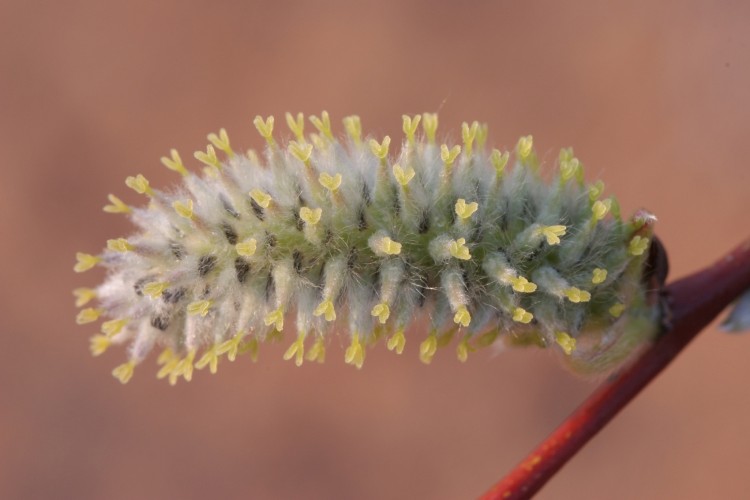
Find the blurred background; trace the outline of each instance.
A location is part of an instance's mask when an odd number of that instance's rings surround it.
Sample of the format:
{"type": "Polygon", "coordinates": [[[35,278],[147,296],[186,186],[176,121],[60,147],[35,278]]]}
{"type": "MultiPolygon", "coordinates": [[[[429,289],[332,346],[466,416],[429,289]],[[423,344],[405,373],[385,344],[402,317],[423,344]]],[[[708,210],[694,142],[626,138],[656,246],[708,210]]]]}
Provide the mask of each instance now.
{"type": "MultiPolygon", "coordinates": [[[[440,499],[475,498],[501,477],[590,393],[598,382],[569,375],[548,352],[529,350],[475,354],[462,366],[451,351],[439,352],[431,367],[420,364],[413,340],[401,358],[380,347],[370,352],[363,371],[343,365],[343,347],[331,346],[326,365],[297,367],[280,359],[286,345],[263,348],[258,364],[246,359],[221,364],[217,377],[199,371],[192,382],[171,386],[155,379],[153,365],[141,367],[126,387],[109,374],[125,357],[119,348],[92,359],[87,340],[97,326],[76,327],[72,288],[97,284],[100,273],[73,274],[75,251],[99,252],[106,239],[130,233],[128,221],[100,211],[110,191],[131,203],[142,202],[122,184],[125,176],[143,172],[159,188],[177,180],[158,160],[174,146],[187,158],[206,145],[206,134],[225,126],[236,147],[261,147],[251,118],[274,114],[281,129],[283,112],[330,113],[341,133],[340,118],[357,113],[370,134],[400,136],[401,114],[440,111],[440,132],[459,138],[461,121],[479,120],[490,125],[490,144],[511,148],[519,136],[532,133],[540,155],[552,164],[559,148],[573,145],[591,180],[601,177],[627,213],[644,206],[659,215],[658,232],[670,253],[673,279],[707,264],[750,234],[750,139],[750,5],[739,1],[681,2],[679,8],[654,2],[461,2],[311,2],[87,1],[0,1],[0,228],[0,305],[0,498],[159,499],[171,498],[440,499]]],[[[748,498],[750,336],[729,336],[714,327],[704,332],[673,365],[547,485],[538,498],[748,498]]]]}

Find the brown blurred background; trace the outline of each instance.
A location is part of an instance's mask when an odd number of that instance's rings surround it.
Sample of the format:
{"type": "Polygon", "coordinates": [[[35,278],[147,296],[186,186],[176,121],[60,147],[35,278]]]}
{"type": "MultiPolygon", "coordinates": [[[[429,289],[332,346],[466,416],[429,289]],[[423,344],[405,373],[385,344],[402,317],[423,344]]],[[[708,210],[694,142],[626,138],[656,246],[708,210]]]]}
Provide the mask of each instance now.
{"type": "MultiPolygon", "coordinates": [[[[76,327],[71,288],[95,284],[101,275],[72,273],[75,251],[98,252],[106,239],[129,233],[127,220],[100,212],[107,193],[114,192],[133,203],[139,199],[123,185],[124,176],[144,172],[154,185],[165,186],[177,179],[158,162],[174,146],[187,158],[206,145],[206,134],[226,126],[235,146],[260,147],[261,141],[250,122],[256,114],[282,116],[285,111],[316,113],[328,109],[341,132],[340,117],[357,112],[370,133],[399,135],[402,113],[440,111],[440,131],[458,136],[462,120],[488,122],[492,144],[508,147],[522,134],[533,133],[539,152],[551,163],[560,147],[573,145],[591,180],[601,176],[628,213],[644,205],[659,215],[658,232],[670,251],[674,278],[703,266],[749,234],[750,8],[741,1],[681,2],[678,9],[643,0],[605,7],[603,2],[399,2],[131,2],[0,2],[0,228],[0,305],[0,498],[150,499],[245,498],[468,499],[483,492],[568,414],[597,384],[566,373],[549,353],[537,351],[482,352],[460,366],[450,349],[425,368],[418,360],[414,340],[401,358],[379,348],[370,352],[362,372],[343,365],[343,349],[332,348],[326,365],[298,368],[280,359],[284,346],[263,349],[257,365],[246,359],[221,365],[217,377],[203,372],[174,388],[155,379],[153,365],[140,368],[124,388],[109,373],[125,356],[120,348],[92,359],[87,340],[97,327],[76,327]]],[[[539,498],[748,498],[750,458],[750,336],[729,336],[713,328],[703,333],[686,352],[544,489],[539,498]]]]}

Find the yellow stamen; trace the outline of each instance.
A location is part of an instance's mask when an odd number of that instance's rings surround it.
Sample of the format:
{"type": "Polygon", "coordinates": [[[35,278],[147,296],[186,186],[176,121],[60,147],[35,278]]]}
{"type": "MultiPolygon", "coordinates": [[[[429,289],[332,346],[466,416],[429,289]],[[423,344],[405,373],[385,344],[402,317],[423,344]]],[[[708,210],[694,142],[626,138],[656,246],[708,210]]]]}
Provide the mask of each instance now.
{"type": "Polygon", "coordinates": [[[462,138],[464,146],[464,152],[467,158],[471,158],[473,151],[473,144],[477,135],[479,127],[479,123],[475,121],[469,126],[467,122],[462,123],[462,138]]]}
{"type": "Polygon", "coordinates": [[[608,312],[615,318],[619,318],[624,311],[625,307],[625,305],[621,303],[617,303],[609,308],[608,312]]]}
{"type": "Polygon", "coordinates": [[[404,349],[406,340],[404,334],[404,330],[400,328],[388,339],[387,343],[387,347],[389,351],[394,351],[398,354],[402,354],[404,349]]]}
{"type": "Polygon", "coordinates": [[[104,335],[98,334],[90,337],[90,351],[93,356],[98,356],[105,352],[111,344],[111,339],[104,335]]]}
{"type": "Polygon", "coordinates": [[[287,350],[283,356],[283,360],[290,360],[293,356],[295,359],[295,365],[299,367],[303,364],[304,358],[304,340],[306,335],[304,332],[300,332],[297,338],[291,345],[287,350]]]}
{"type": "Polygon", "coordinates": [[[392,168],[393,174],[397,181],[402,187],[406,187],[409,183],[415,176],[415,171],[410,165],[404,170],[399,163],[395,163],[392,168]]]}
{"type": "Polygon", "coordinates": [[[464,327],[468,327],[471,321],[471,316],[466,306],[461,305],[456,311],[453,319],[455,323],[460,325],[464,327]]]}
{"type": "Polygon", "coordinates": [[[509,277],[508,280],[512,285],[513,290],[522,293],[532,293],[537,290],[537,285],[529,281],[524,277],[509,277]]]}
{"type": "Polygon", "coordinates": [[[562,225],[554,225],[552,226],[542,226],[537,230],[539,234],[545,237],[548,244],[551,245],[557,245],[561,242],[560,238],[566,234],[566,226],[562,225]]]}
{"type": "Polygon", "coordinates": [[[592,206],[592,220],[595,222],[601,220],[606,216],[610,209],[612,204],[612,199],[608,199],[603,201],[599,200],[595,201],[592,206]]]}
{"type": "Polygon", "coordinates": [[[589,302],[591,298],[591,294],[587,291],[581,290],[576,287],[571,287],[563,291],[564,295],[568,298],[569,301],[574,303],[589,302]]]}
{"type": "Polygon", "coordinates": [[[468,337],[464,336],[461,340],[457,346],[456,352],[458,360],[463,363],[467,361],[469,352],[474,349],[472,349],[468,342],[468,337]]]}
{"type": "Polygon", "coordinates": [[[86,308],[79,312],[76,318],[76,323],[80,325],[85,324],[91,323],[97,320],[105,311],[101,309],[90,308],[86,308]]]}
{"type": "Polygon", "coordinates": [[[648,237],[644,237],[637,235],[629,241],[628,251],[631,255],[636,256],[640,256],[649,248],[650,240],[648,237]]]}
{"type": "Polygon", "coordinates": [[[385,236],[376,240],[371,240],[373,245],[377,251],[383,254],[388,255],[400,255],[402,247],[401,243],[396,242],[389,237],[385,236]]]}
{"type": "Polygon", "coordinates": [[[436,352],[438,345],[438,340],[436,334],[430,334],[420,345],[420,351],[419,356],[421,361],[426,364],[430,364],[436,352]]]}
{"type": "Polygon", "coordinates": [[[185,167],[177,150],[171,148],[170,153],[171,158],[163,157],[161,159],[161,163],[169,169],[178,173],[184,177],[188,175],[189,173],[185,167]]]}
{"type": "Polygon", "coordinates": [[[142,290],[144,294],[149,295],[152,299],[156,299],[162,296],[163,291],[169,287],[169,283],[165,282],[152,282],[145,285],[142,290]]]}
{"type": "Polygon", "coordinates": [[[179,361],[172,374],[178,377],[182,374],[186,381],[190,381],[192,377],[194,365],[194,360],[196,353],[195,349],[191,349],[183,359],[179,361]]]}
{"type": "Polygon", "coordinates": [[[444,163],[447,168],[451,167],[461,151],[461,146],[456,145],[449,149],[447,145],[443,144],[441,147],[441,151],[440,155],[441,159],[444,163]]]}
{"type": "Polygon", "coordinates": [[[231,157],[235,155],[231,147],[227,132],[224,128],[221,128],[218,135],[213,133],[208,134],[207,138],[215,147],[224,152],[227,156],[231,157]]]}
{"type": "Polygon", "coordinates": [[[361,136],[362,130],[360,117],[355,115],[344,117],[343,122],[344,126],[347,133],[356,145],[361,145],[361,136]]]}
{"type": "Polygon", "coordinates": [[[390,315],[390,309],[387,303],[379,303],[373,307],[371,311],[371,315],[378,318],[379,322],[382,324],[386,323],[390,315]]]}
{"type": "Polygon", "coordinates": [[[283,330],[284,318],[284,309],[281,307],[269,313],[265,316],[264,321],[265,325],[268,326],[274,325],[275,330],[280,332],[283,330]]]}
{"type": "Polygon", "coordinates": [[[502,176],[505,168],[509,160],[509,152],[502,153],[494,148],[490,156],[490,160],[492,164],[496,171],[497,176],[500,177],[502,176]]]}
{"type": "Polygon", "coordinates": [[[364,348],[360,342],[359,334],[354,334],[350,345],[345,352],[345,363],[350,364],[355,366],[359,369],[361,369],[363,365],[365,357],[365,353],[364,348]]]}
{"type": "Polygon", "coordinates": [[[465,199],[459,198],[455,205],[455,212],[461,219],[465,220],[471,217],[478,209],[478,202],[472,202],[467,204],[465,199]]]}
{"type": "Polygon", "coordinates": [[[402,115],[403,125],[403,130],[407,138],[408,143],[413,146],[415,142],[415,134],[421,119],[421,115],[416,115],[412,118],[407,115],[402,115]]]}
{"type": "Polygon", "coordinates": [[[78,252],[76,255],[77,262],[74,267],[74,271],[80,273],[88,270],[94,267],[98,263],[102,260],[101,257],[91,255],[86,253],[78,252]]]}
{"type": "Polygon", "coordinates": [[[449,245],[449,251],[452,256],[460,260],[470,260],[471,258],[469,248],[465,245],[466,241],[465,238],[459,238],[459,239],[451,241],[449,245]]]}
{"type": "Polygon", "coordinates": [[[273,198],[270,195],[259,189],[255,188],[255,189],[251,190],[249,194],[254,201],[261,207],[265,209],[268,208],[273,198]]]}
{"type": "Polygon", "coordinates": [[[212,145],[208,145],[205,153],[201,151],[196,151],[193,156],[202,163],[209,167],[213,167],[217,169],[221,168],[221,164],[216,155],[215,149],[212,145]]]}
{"type": "Polygon", "coordinates": [[[512,317],[513,321],[521,323],[526,324],[530,323],[533,318],[533,314],[520,307],[516,307],[513,312],[513,316],[512,317]]]}
{"type": "Polygon", "coordinates": [[[122,384],[126,384],[132,377],[134,370],[135,365],[137,364],[132,360],[118,366],[112,371],[112,375],[119,380],[122,384]]]}
{"type": "Polygon", "coordinates": [[[383,162],[386,160],[389,150],[389,146],[391,140],[389,136],[385,136],[380,144],[376,139],[371,139],[369,143],[372,153],[383,162]]]}
{"type": "Polygon", "coordinates": [[[574,351],[576,347],[576,339],[564,332],[555,332],[555,339],[558,345],[562,348],[566,355],[570,355],[574,351]]]}
{"type": "Polygon", "coordinates": [[[120,238],[116,239],[111,239],[107,241],[107,249],[118,252],[122,252],[122,253],[134,250],[135,247],[131,244],[124,238],[120,238]]]}
{"type": "Polygon", "coordinates": [[[322,209],[318,208],[312,209],[304,206],[300,208],[299,215],[302,220],[306,223],[312,226],[316,225],[320,221],[322,214],[322,209]]]}
{"type": "Polygon", "coordinates": [[[312,314],[317,317],[324,315],[326,321],[330,322],[335,321],[336,315],[333,302],[329,298],[321,302],[316,308],[312,314]]]}
{"type": "Polygon", "coordinates": [[[112,194],[108,194],[108,200],[110,201],[110,205],[106,205],[103,207],[103,211],[109,213],[129,213],[133,210],[120,199],[112,194]]]}
{"type": "Polygon", "coordinates": [[[295,136],[298,142],[305,142],[304,135],[304,117],[303,113],[297,113],[296,120],[291,113],[287,112],[285,116],[286,118],[286,122],[289,128],[295,136]]]}
{"type": "Polygon", "coordinates": [[[516,151],[520,161],[524,163],[528,160],[532,153],[533,147],[533,137],[530,135],[519,138],[516,148],[516,151]]]}
{"type": "Polygon", "coordinates": [[[342,174],[339,173],[334,176],[332,176],[326,172],[322,172],[319,177],[319,183],[328,190],[333,193],[337,191],[341,185],[342,181],[342,174]]]}
{"type": "Polygon", "coordinates": [[[173,201],[172,205],[177,214],[182,217],[188,219],[192,219],[194,214],[193,211],[194,205],[192,199],[188,199],[184,203],[180,201],[173,201]]]}
{"type": "Polygon", "coordinates": [[[435,113],[424,113],[422,116],[422,125],[424,132],[427,137],[429,144],[435,144],[436,131],[438,127],[438,115],[435,113]]]}
{"type": "Polygon", "coordinates": [[[319,335],[313,345],[309,350],[305,358],[309,361],[314,362],[323,363],[325,359],[325,343],[323,337],[319,335]]]}
{"type": "Polygon", "coordinates": [[[590,201],[594,202],[600,197],[603,192],[605,186],[603,182],[600,180],[589,186],[589,197],[590,201]]]}
{"type": "Polygon", "coordinates": [[[272,135],[274,126],[274,117],[270,116],[264,121],[260,115],[258,115],[254,118],[253,123],[260,134],[267,142],[269,146],[274,146],[275,142],[272,135]]]}
{"type": "Polygon", "coordinates": [[[331,128],[331,124],[329,115],[327,111],[322,111],[320,118],[314,116],[310,116],[309,120],[318,131],[324,136],[330,140],[333,140],[334,138],[331,128]]]}
{"type": "Polygon", "coordinates": [[[289,153],[301,162],[307,166],[313,150],[313,145],[306,143],[299,143],[295,141],[290,141],[287,149],[289,153]]]}
{"type": "Polygon", "coordinates": [[[187,309],[187,313],[190,315],[201,315],[199,316],[204,317],[209,313],[210,309],[214,302],[210,300],[199,300],[188,304],[187,309]]]}
{"type": "Polygon", "coordinates": [[[135,177],[130,176],[126,178],[125,184],[139,194],[145,194],[150,197],[153,196],[154,193],[150,186],[149,182],[143,175],[139,174],[135,177]]]}
{"type": "Polygon", "coordinates": [[[608,273],[606,269],[596,268],[593,270],[592,283],[595,284],[599,284],[603,283],[606,279],[608,273]]]}
{"type": "Polygon", "coordinates": [[[244,256],[249,257],[253,256],[256,252],[257,248],[257,242],[255,238],[248,238],[243,241],[236,244],[235,248],[239,256],[244,256]]]}
{"type": "Polygon", "coordinates": [[[73,294],[76,298],[75,307],[81,307],[85,305],[96,297],[96,291],[92,289],[88,288],[78,288],[73,290],[73,294]]]}

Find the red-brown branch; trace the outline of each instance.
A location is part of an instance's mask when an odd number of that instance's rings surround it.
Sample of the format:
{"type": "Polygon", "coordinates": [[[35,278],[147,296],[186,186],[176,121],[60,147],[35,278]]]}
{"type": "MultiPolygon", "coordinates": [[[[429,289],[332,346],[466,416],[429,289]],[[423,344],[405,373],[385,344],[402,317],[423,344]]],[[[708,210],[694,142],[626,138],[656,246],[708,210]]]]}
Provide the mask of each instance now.
{"type": "Polygon", "coordinates": [[[671,308],[671,327],[629,367],[606,382],[599,388],[530,454],[506,476],[480,498],[484,500],[530,498],[572,457],[676,357],[683,348],[733,300],[750,287],[750,240],[747,240],[715,264],[667,286],[666,291],[671,308]]]}

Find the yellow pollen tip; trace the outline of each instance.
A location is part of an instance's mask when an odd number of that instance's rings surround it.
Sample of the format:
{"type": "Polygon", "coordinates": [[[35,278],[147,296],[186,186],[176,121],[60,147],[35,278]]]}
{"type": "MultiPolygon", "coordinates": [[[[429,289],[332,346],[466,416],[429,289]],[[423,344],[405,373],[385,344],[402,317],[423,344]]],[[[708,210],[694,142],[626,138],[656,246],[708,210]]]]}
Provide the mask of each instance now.
{"type": "Polygon", "coordinates": [[[465,245],[466,241],[465,238],[459,238],[459,239],[451,241],[449,245],[449,249],[450,255],[457,259],[462,260],[470,260],[471,258],[469,248],[465,245]]]}
{"type": "Polygon", "coordinates": [[[560,238],[566,234],[566,226],[562,225],[554,225],[552,226],[541,226],[538,231],[541,235],[545,237],[548,244],[551,245],[557,245],[561,242],[560,238]]]}
{"type": "Polygon", "coordinates": [[[139,194],[146,194],[147,196],[151,196],[154,194],[152,188],[151,190],[149,182],[142,174],[138,174],[136,177],[130,176],[125,179],[125,184],[139,194]]]}
{"type": "Polygon", "coordinates": [[[599,284],[603,283],[606,279],[608,273],[606,269],[596,268],[593,271],[592,279],[592,283],[595,284],[599,284]]]}
{"type": "Polygon", "coordinates": [[[95,256],[89,254],[78,252],[76,255],[77,262],[74,267],[74,271],[80,273],[88,270],[92,268],[102,260],[101,257],[95,256]]]}
{"type": "Polygon", "coordinates": [[[123,384],[126,384],[132,377],[136,363],[132,360],[118,366],[112,371],[112,375],[117,379],[123,384]]]}
{"type": "Polygon", "coordinates": [[[307,164],[310,158],[313,151],[313,145],[305,143],[299,143],[295,141],[290,141],[288,148],[289,153],[301,162],[307,164]]]}
{"type": "Polygon", "coordinates": [[[73,290],[73,294],[76,298],[75,307],[81,307],[85,305],[95,298],[96,298],[96,291],[92,289],[88,288],[78,288],[73,290]]]}
{"type": "Polygon", "coordinates": [[[494,148],[490,156],[490,160],[492,164],[496,171],[498,177],[502,176],[505,168],[509,160],[509,152],[502,153],[494,148]]]}
{"type": "Polygon", "coordinates": [[[313,313],[316,317],[323,315],[326,321],[330,322],[335,321],[336,317],[335,309],[333,302],[329,299],[328,299],[321,302],[316,308],[313,313]]]}
{"type": "Polygon", "coordinates": [[[109,213],[129,213],[133,210],[128,206],[119,198],[113,194],[109,194],[108,197],[110,204],[103,207],[103,211],[109,213]]]}
{"type": "Polygon", "coordinates": [[[469,312],[466,307],[462,305],[456,311],[453,319],[455,323],[460,325],[464,327],[468,327],[471,321],[471,316],[469,312]]]}
{"type": "Polygon", "coordinates": [[[325,343],[323,337],[319,336],[313,345],[309,350],[305,357],[308,361],[322,363],[325,361],[325,343]]]}
{"type": "Polygon", "coordinates": [[[390,316],[390,309],[387,303],[379,303],[372,308],[371,313],[372,317],[377,317],[381,324],[385,324],[390,316]]]}
{"type": "Polygon", "coordinates": [[[330,140],[333,140],[334,138],[331,128],[331,124],[329,115],[327,111],[322,111],[320,119],[316,116],[310,116],[309,120],[318,131],[324,136],[330,140]]]}
{"type": "Polygon", "coordinates": [[[566,182],[578,174],[579,169],[581,168],[580,161],[576,158],[571,158],[569,159],[563,159],[560,163],[560,177],[562,182],[566,182]]]}
{"type": "Polygon", "coordinates": [[[590,201],[594,202],[600,197],[604,190],[604,183],[600,180],[589,186],[589,197],[590,201]]]}
{"type": "Polygon", "coordinates": [[[267,314],[264,319],[265,326],[269,326],[273,325],[275,329],[279,332],[283,330],[284,318],[284,312],[283,308],[279,308],[267,314]]]}
{"type": "Polygon", "coordinates": [[[145,285],[142,289],[143,293],[147,295],[153,299],[156,299],[162,296],[163,291],[169,287],[169,283],[165,282],[153,282],[145,285]]]}
{"type": "Polygon", "coordinates": [[[102,315],[104,311],[100,309],[90,308],[86,308],[79,312],[76,318],[76,323],[80,325],[85,324],[91,323],[95,321],[102,315]]]}
{"type": "Polygon", "coordinates": [[[255,238],[249,238],[235,245],[235,248],[239,256],[251,257],[256,253],[257,247],[257,242],[255,238]]]}
{"type": "Polygon", "coordinates": [[[214,302],[210,300],[200,300],[188,304],[187,309],[187,313],[190,315],[199,315],[204,318],[208,313],[210,309],[214,302]]]}
{"type": "Polygon", "coordinates": [[[533,318],[533,314],[520,307],[516,307],[513,312],[513,316],[512,317],[513,321],[521,323],[526,324],[530,323],[533,318]]]}
{"type": "Polygon", "coordinates": [[[299,142],[304,142],[304,117],[303,113],[298,113],[295,118],[291,113],[287,112],[285,115],[287,125],[292,133],[293,133],[299,142]]]}
{"type": "Polygon", "coordinates": [[[608,311],[613,317],[618,318],[619,318],[624,311],[625,307],[625,305],[621,303],[617,303],[609,308],[608,311]]]}
{"type": "Polygon", "coordinates": [[[441,151],[440,155],[441,159],[447,167],[450,167],[454,162],[460,153],[461,151],[461,146],[456,145],[449,149],[447,145],[443,144],[441,147],[441,151]]]}
{"type": "Polygon", "coordinates": [[[227,358],[230,362],[235,360],[239,350],[239,346],[244,336],[243,332],[239,332],[233,337],[223,342],[218,346],[217,351],[217,355],[227,354],[227,358]]]}
{"type": "Polygon", "coordinates": [[[516,148],[516,151],[520,160],[524,162],[529,158],[532,152],[533,148],[533,137],[530,135],[519,138],[516,148]]]}
{"type": "Polygon", "coordinates": [[[274,145],[274,141],[272,136],[274,125],[274,116],[269,116],[265,121],[259,114],[254,118],[253,123],[260,134],[270,145],[274,145]]]}
{"type": "Polygon", "coordinates": [[[643,237],[636,235],[629,241],[628,251],[631,255],[636,256],[641,256],[649,247],[650,241],[648,237],[643,237]]]}
{"type": "Polygon", "coordinates": [[[98,334],[90,337],[90,345],[89,345],[92,356],[98,356],[104,353],[111,344],[111,339],[104,335],[98,334]]]}
{"type": "Polygon", "coordinates": [[[390,255],[400,255],[402,247],[401,243],[396,242],[389,237],[385,236],[375,243],[377,250],[383,254],[390,255]]]}
{"type": "Polygon", "coordinates": [[[360,117],[355,115],[344,117],[343,122],[344,126],[347,133],[355,144],[359,145],[361,143],[361,139],[362,129],[360,117]]]}
{"type": "Polygon", "coordinates": [[[289,360],[295,357],[295,365],[299,367],[303,364],[304,358],[304,345],[305,333],[300,332],[297,339],[293,342],[283,355],[283,360],[289,360]]]}
{"type": "Polygon", "coordinates": [[[456,354],[459,361],[463,363],[467,361],[469,353],[471,349],[468,343],[468,337],[465,336],[459,343],[456,350],[456,354]]]}
{"type": "Polygon", "coordinates": [[[612,204],[612,199],[608,199],[603,201],[599,200],[595,201],[592,206],[592,218],[595,222],[601,220],[606,216],[610,209],[612,204]]]}
{"type": "Polygon", "coordinates": [[[161,157],[161,163],[166,167],[171,170],[176,172],[183,176],[187,176],[189,172],[187,171],[177,150],[171,148],[170,153],[171,158],[161,157]]]}
{"type": "Polygon", "coordinates": [[[228,157],[234,156],[234,153],[230,146],[228,135],[225,129],[221,128],[218,135],[213,133],[207,135],[207,139],[217,148],[225,153],[228,157]]]}
{"type": "Polygon", "coordinates": [[[216,155],[215,148],[211,145],[207,145],[206,152],[198,151],[194,152],[194,157],[202,163],[209,167],[221,168],[221,164],[216,155]]]}
{"type": "Polygon", "coordinates": [[[465,220],[471,217],[478,209],[478,202],[472,202],[467,204],[465,199],[461,198],[456,201],[455,208],[455,212],[461,219],[465,220]]]}
{"type": "Polygon", "coordinates": [[[194,365],[194,360],[196,353],[194,349],[189,351],[185,357],[177,363],[177,364],[171,375],[178,377],[182,375],[186,381],[190,381],[192,377],[194,365]]]}
{"type": "Polygon", "coordinates": [[[388,155],[390,142],[391,140],[389,136],[385,136],[380,144],[376,139],[371,139],[369,143],[372,153],[378,158],[384,162],[388,155]]]}
{"type": "Polygon", "coordinates": [[[359,369],[361,369],[363,365],[365,357],[365,353],[364,348],[359,339],[359,334],[354,334],[350,345],[345,352],[345,363],[350,364],[355,366],[359,369]]]}
{"type": "Polygon", "coordinates": [[[389,351],[394,351],[398,354],[402,354],[405,346],[405,341],[406,341],[403,329],[399,329],[387,340],[387,347],[389,351]]]}
{"type": "Polygon", "coordinates": [[[118,252],[126,252],[134,250],[135,247],[128,242],[125,238],[120,238],[116,239],[111,239],[107,241],[107,249],[118,252]]]}
{"type": "Polygon", "coordinates": [[[581,290],[575,287],[571,287],[563,291],[563,292],[570,302],[576,303],[589,302],[591,298],[591,294],[587,291],[581,290]]]}
{"type": "Polygon", "coordinates": [[[255,188],[249,193],[253,201],[254,201],[262,208],[267,209],[272,201],[272,197],[267,193],[259,189],[255,188]]]}
{"type": "Polygon", "coordinates": [[[175,201],[171,204],[177,214],[182,217],[188,219],[193,219],[193,209],[194,207],[193,200],[189,199],[184,202],[179,201],[175,201]]]}
{"type": "Polygon", "coordinates": [[[104,322],[101,326],[101,331],[110,338],[117,334],[130,322],[126,319],[114,319],[104,322]]]}
{"type": "Polygon", "coordinates": [[[208,351],[207,350],[195,365],[195,368],[200,370],[208,366],[211,374],[215,374],[218,368],[219,352],[218,353],[219,345],[215,343],[208,351]]]}
{"type": "Polygon", "coordinates": [[[430,144],[435,144],[436,131],[438,127],[438,115],[435,113],[424,113],[422,116],[422,124],[423,130],[430,144]]]}
{"type": "Polygon", "coordinates": [[[462,138],[464,146],[465,155],[468,157],[471,157],[473,150],[473,144],[476,138],[479,127],[479,123],[475,120],[470,126],[467,122],[462,123],[462,138]]]}
{"type": "Polygon", "coordinates": [[[520,293],[532,293],[537,290],[537,285],[532,282],[528,281],[525,277],[510,277],[509,280],[511,282],[513,290],[520,293]]]}
{"type": "Polygon", "coordinates": [[[333,176],[323,171],[320,175],[318,180],[320,184],[331,192],[336,192],[342,184],[342,174],[338,173],[334,176],[333,176]]]}
{"type": "Polygon", "coordinates": [[[304,206],[300,208],[299,213],[300,218],[306,223],[312,226],[316,225],[320,220],[322,216],[322,209],[318,208],[312,209],[304,206]]]}
{"type": "Polygon", "coordinates": [[[419,353],[419,357],[422,362],[426,364],[430,364],[437,350],[438,344],[438,340],[436,335],[430,334],[420,345],[419,353]]]}
{"type": "Polygon", "coordinates": [[[395,163],[392,168],[393,174],[398,183],[403,187],[406,187],[409,183],[415,176],[415,170],[409,165],[405,170],[400,164],[395,163]]]}
{"type": "Polygon", "coordinates": [[[564,332],[555,332],[555,340],[558,345],[562,348],[566,355],[570,355],[574,351],[576,347],[576,339],[572,337],[568,334],[564,332]]]}
{"type": "Polygon", "coordinates": [[[402,115],[403,125],[403,130],[409,144],[414,144],[416,131],[418,127],[421,120],[421,115],[415,115],[414,117],[410,117],[407,115],[402,115]]]}

